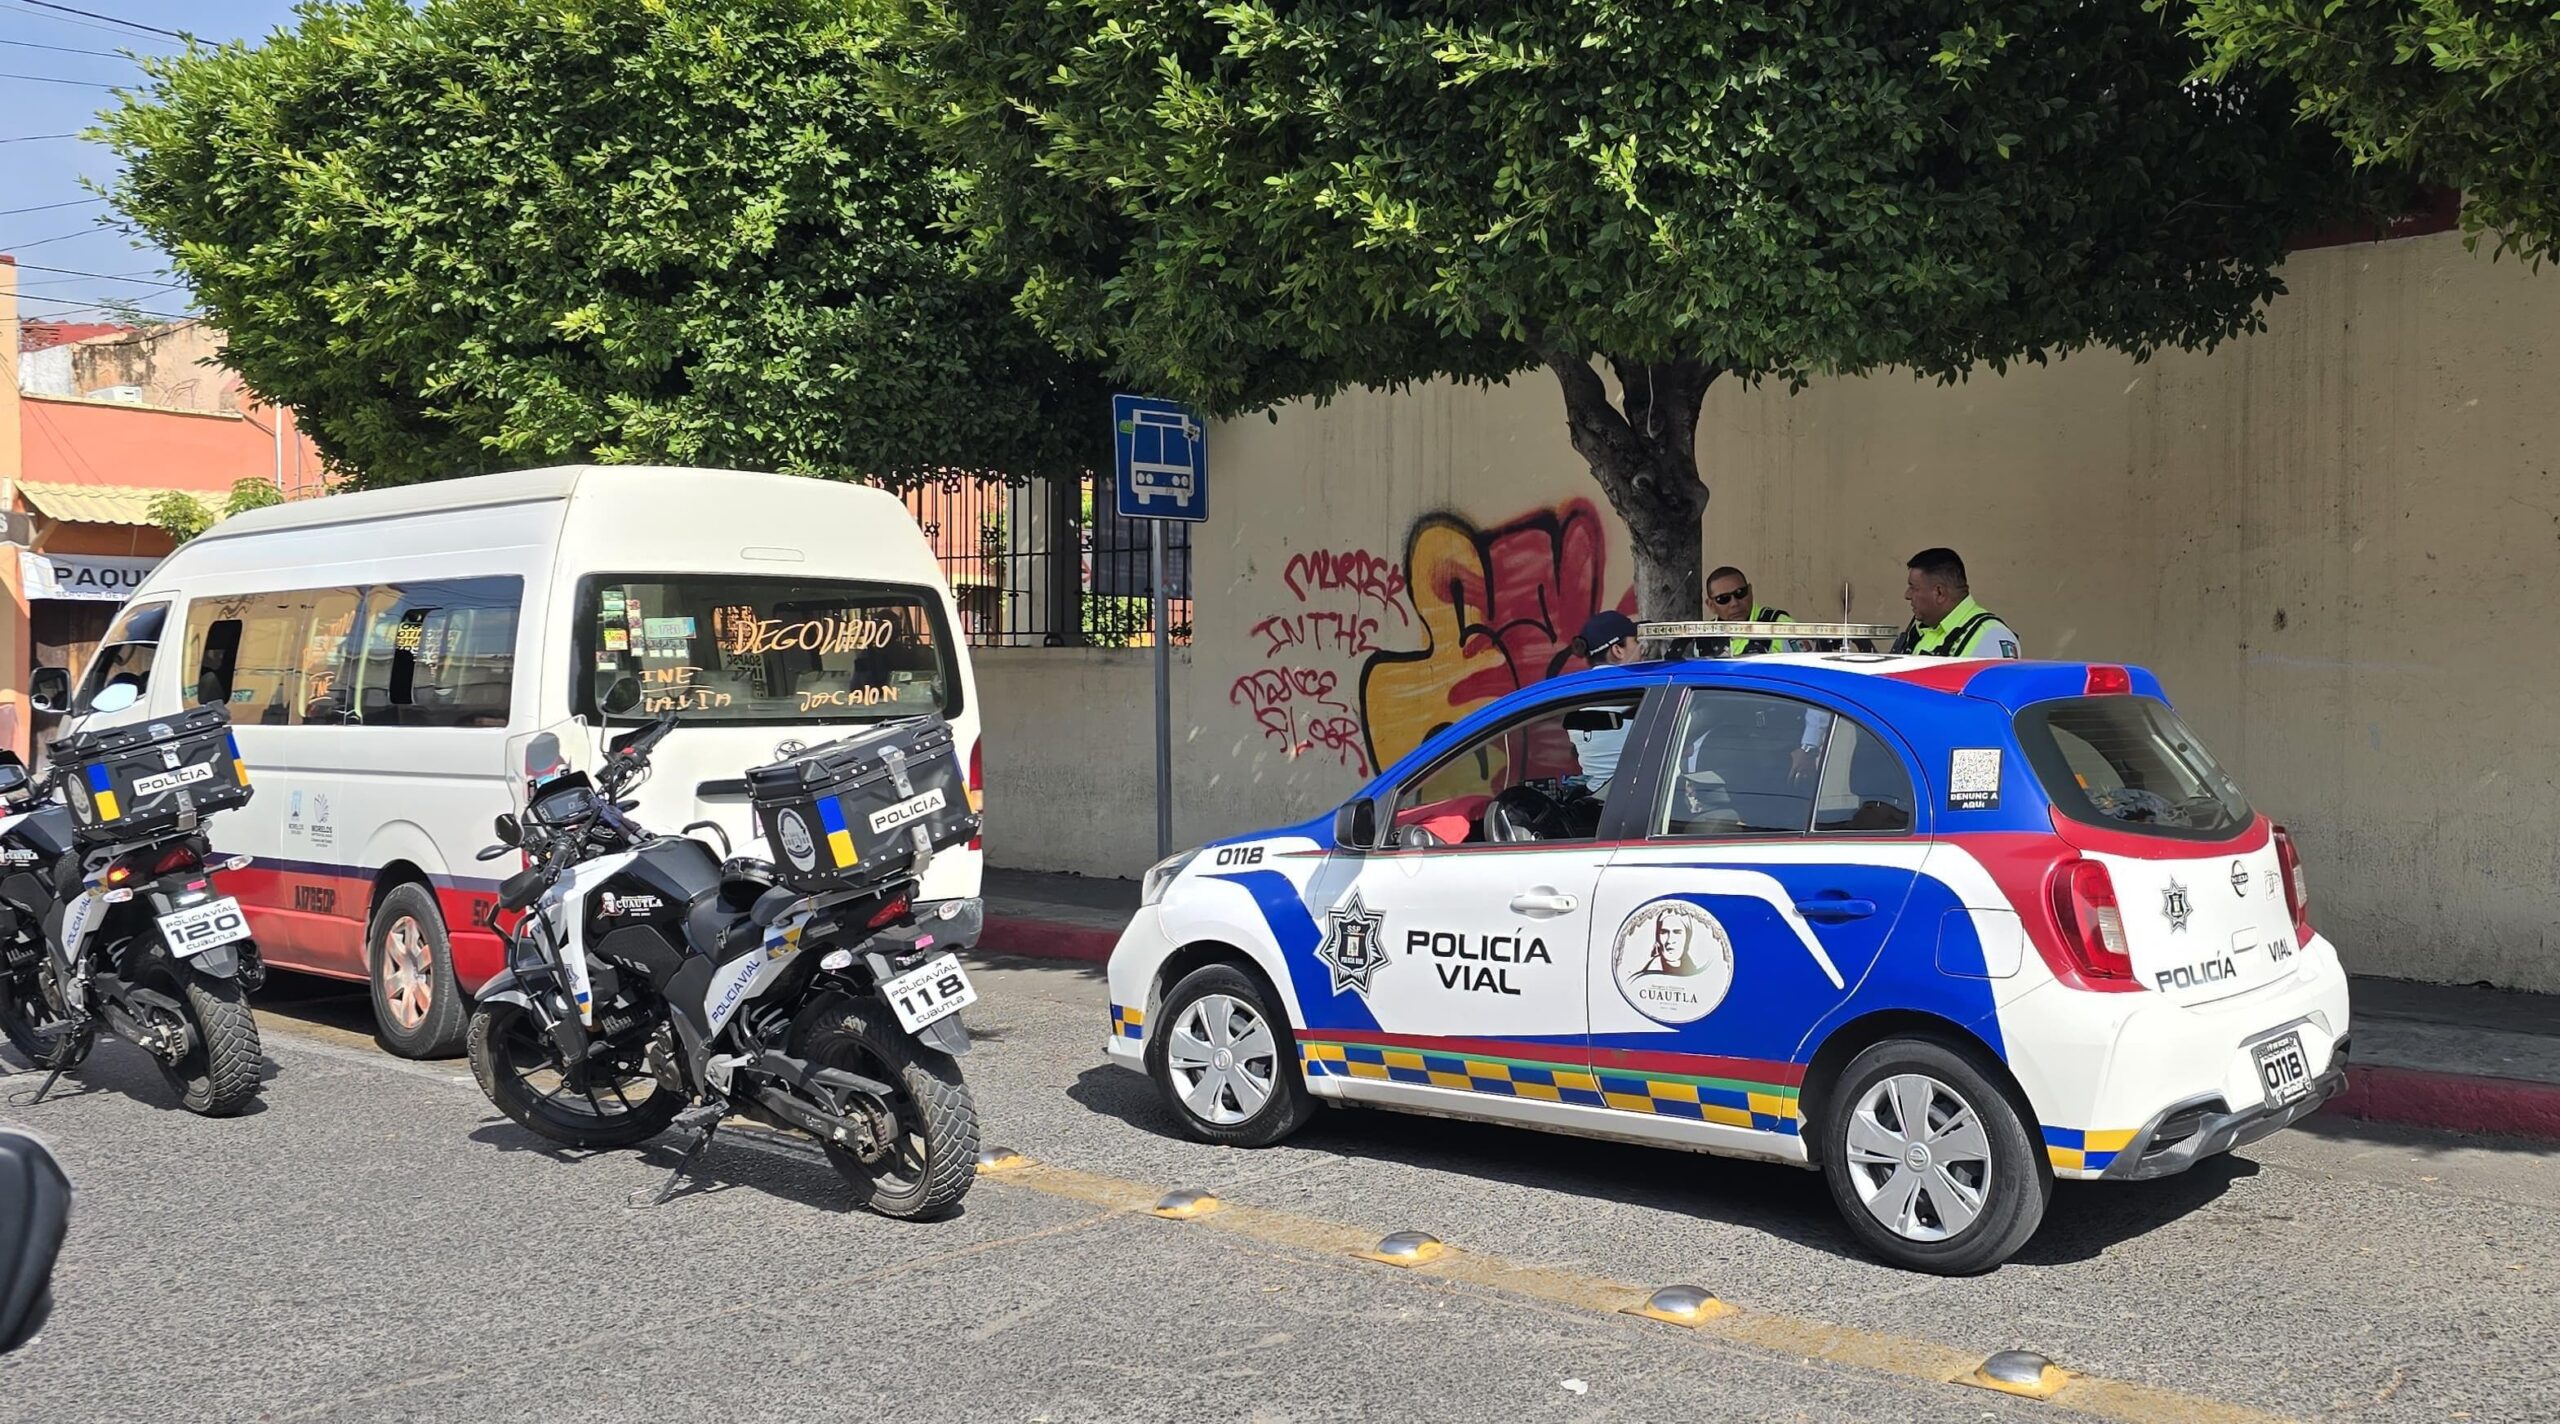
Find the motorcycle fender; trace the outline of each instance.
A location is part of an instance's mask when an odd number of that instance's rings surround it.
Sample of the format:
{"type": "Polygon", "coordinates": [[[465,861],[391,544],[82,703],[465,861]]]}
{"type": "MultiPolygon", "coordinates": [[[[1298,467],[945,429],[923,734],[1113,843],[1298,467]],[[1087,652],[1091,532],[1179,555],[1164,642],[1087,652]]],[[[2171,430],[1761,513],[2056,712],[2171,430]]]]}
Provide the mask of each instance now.
{"type": "Polygon", "coordinates": [[[954,1057],[963,1056],[970,1051],[971,1041],[959,1014],[954,1012],[926,1026],[915,1034],[918,1041],[954,1057]]]}
{"type": "MultiPolygon", "coordinates": [[[[531,1012],[535,1006],[531,996],[536,987],[527,983],[526,978],[513,969],[507,969],[485,982],[474,996],[475,1002],[484,1005],[494,1003],[511,1003],[531,1012]]],[[[538,977],[549,977],[550,972],[546,967],[538,977]]]]}
{"type": "Polygon", "coordinates": [[[184,962],[196,970],[215,978],[240,978],[241,964],[236,944],[226,945],[200,952],[184,962]]]}

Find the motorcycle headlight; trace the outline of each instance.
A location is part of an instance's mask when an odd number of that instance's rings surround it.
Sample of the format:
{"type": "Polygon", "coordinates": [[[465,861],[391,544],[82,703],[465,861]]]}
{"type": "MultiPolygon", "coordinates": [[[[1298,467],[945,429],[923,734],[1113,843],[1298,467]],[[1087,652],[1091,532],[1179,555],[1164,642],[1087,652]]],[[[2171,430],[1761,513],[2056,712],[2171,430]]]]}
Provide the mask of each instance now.
{"type": "Polygon", "coordinates": [[[1157,904],[1171,884],[1198,854],[1197,849],[1184,852],[1160,862],[1149,870],[1144,877],[1142,893],[1142,907],[1150,907],[1157,904]]]}

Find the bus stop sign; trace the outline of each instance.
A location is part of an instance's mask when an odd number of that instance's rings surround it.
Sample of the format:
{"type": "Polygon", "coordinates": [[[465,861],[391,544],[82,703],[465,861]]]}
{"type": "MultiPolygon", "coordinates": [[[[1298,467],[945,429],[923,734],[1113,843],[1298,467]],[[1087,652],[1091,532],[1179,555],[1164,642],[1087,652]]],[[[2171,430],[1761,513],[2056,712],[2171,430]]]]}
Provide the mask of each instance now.
{"type": "Polygon", "coordinates": [[[1205,426],[1193,409],[1175,402],[1123,394],[1114,396],[1116,513],[1125,518],[1201,522],[1207,518],[1205,426]]]}

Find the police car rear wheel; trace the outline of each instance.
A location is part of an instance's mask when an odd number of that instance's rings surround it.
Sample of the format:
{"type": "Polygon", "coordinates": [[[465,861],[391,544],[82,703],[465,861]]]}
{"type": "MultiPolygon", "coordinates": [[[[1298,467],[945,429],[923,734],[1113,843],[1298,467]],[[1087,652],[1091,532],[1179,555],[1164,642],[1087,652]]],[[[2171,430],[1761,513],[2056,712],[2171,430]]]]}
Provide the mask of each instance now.
{"type": "Polygon", "coordinates": [[[1310,1116],[1314,1107],[1300,1076],[1286,1020],[1272,1009],[1262,984],[1233,964],[1214,964],[1186,976],[1166,997],[1161,1032],[1150,1035],[1147,1053],[1150,1076],[1187,1131],[1201,1140],[1232,1146],[1267,1146],[1289,1135],[1310,1116]]]}
{"type": "Polygon", "coordinates": [[[2010,1097],[1968,1056],[1935,1041],[1904,1039],[1881,1043],[1858,1054],[1826,1097],[1823,1143],[1824,1170],[1840,1212],[1869,1249],[1896,1265],[1937,1274],[1972,1274],[1996,1268],[2023,1246],[2041,1223],[2052,1182],[2010,1097]]]}

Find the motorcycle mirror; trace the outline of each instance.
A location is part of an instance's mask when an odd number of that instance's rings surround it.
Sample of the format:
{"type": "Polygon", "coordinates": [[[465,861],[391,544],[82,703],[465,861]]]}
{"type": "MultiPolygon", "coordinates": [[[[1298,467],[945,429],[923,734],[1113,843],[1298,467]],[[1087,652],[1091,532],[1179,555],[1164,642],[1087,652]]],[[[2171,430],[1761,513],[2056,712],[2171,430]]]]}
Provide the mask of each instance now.
{"type": "Polygon", "coordinates": [[[13,1351],[30,1341],[46,1322],[51,1309],[50,1277],[67,1228],[71,1192],[68,1181],[51,1152],[39,1141],[18,1131],[0,1129],[0,1353],[13,1351]]]}
{"type": "Polygon", "coordinates": [[[609,715],[618,715],[629,712],[641,704],[641,689],[637,680],[624,675],[616,678],[605,691],[601,704],[603,711],[609,715]]]}
{"type": "Polygon", "coordinates": [[[521,845],[521,829],[516,817],[510,813],[501,813],[496,816],[494,823],[494,831],[499,841],[506,846],[515,847],[521,845]]]}

